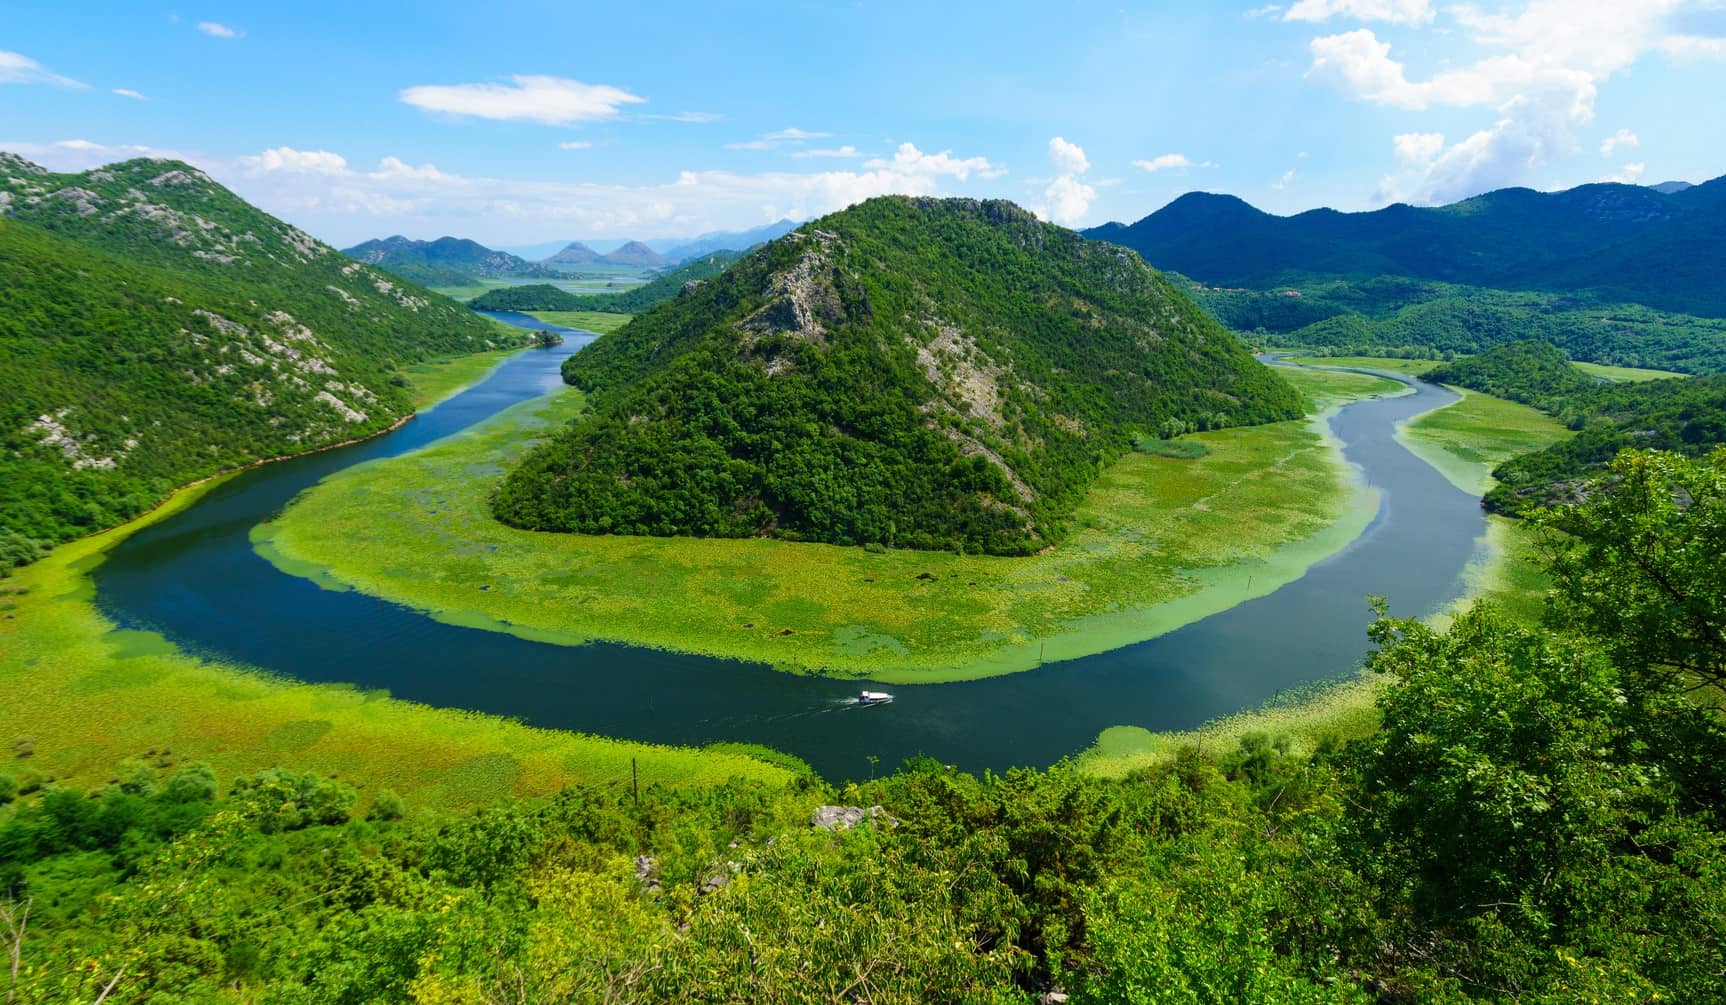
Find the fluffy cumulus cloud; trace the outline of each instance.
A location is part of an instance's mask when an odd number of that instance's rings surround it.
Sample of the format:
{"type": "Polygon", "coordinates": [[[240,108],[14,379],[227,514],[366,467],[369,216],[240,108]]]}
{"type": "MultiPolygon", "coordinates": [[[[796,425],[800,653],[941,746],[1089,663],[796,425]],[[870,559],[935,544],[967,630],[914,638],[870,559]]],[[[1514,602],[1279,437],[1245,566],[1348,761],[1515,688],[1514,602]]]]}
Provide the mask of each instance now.
{"type": "Polygon", "coordinates": [[[1639,162],[1625,164],[1619,172],[1603,177],[1600,181],[1624,184],[1640,184],[1646,170],[1646,164],[1639,162]]]}
{"type": "MultiPolygon", "coordinates": [[[[1715,0],[1532,0],[1515,9],[1487,11],[1468,5],[1445,8],[1457,32],[1474,46],[1479,58],[1423,76],[1413,74],[1372,29],[1361,28],[1311,39],[1309,78],[1332,87],[1352,99],[1413,113],[1439,107],[1489,110],[1491,123],[1447,146],[1433,133],[1405,133],[1392,142],[1399,170],[1381,181],[1379,199],[1424,202],[1446,201],[1526,180],[1536,171],[1581,149],[1577,134],[1593,122],[1599,88],[1649,52],[1707,49],[1672,32],[1673,15],[1688,7],[1701,9],[1715,0]]],[[[1414,17],[1416,4],[1381,0],[1306,0],[1290,10],[1289,19],[1317,21],[1335,15],[1421,25],[1433,17],[1414,17]]],[[[1606,155],[1629,142],[1617,137],[1601,150],[1606,155]]]]}
{"type": "Polygon", "coordinates": [[[1609,158],[1618,147],[1640,147],[1639,136],[1627,129],[1621,128],[1614,134],[1603,141],[1600,147],[1600,155],[1609,158]]]}
{"type": "Polygon", "coordinates": [[[1155,173],[1166,170],[1215,167],[1214,162],[1196,162],[1182,153],[1167,153],[1148,159],[1140,159],[1132,161],[1133,165],[1148,173],[1155,173]]]}
{"type": "Polygon", "coordinates": [[[1434,19],[1434,12],[1429,0],[1300,0],[1289,8],[1282,18],[1286,21],[1307,22],[1321,22],[1336,16],[1363,21],[1380,21],[1410,25],[1429,23],[1434,19]]]}
{"type": "Polygon", "coordinates": [[[19,53],[4,50],[0,50],[0,84],[43,84],[62,87],[83,88],[87,86],[74,79],[50,72],[36,61],[19,53]]]}
{"type": "Polygon", "coordinates": [[[1043,194],[1043,202],[1032,209],[1038,216],[1065,226],[1078,226],[1083,220],[1096,196],[1096,190],[1081,177],[1090,169],[1090,162],[1081,147],[1058,136],[1049,140],[1048,157],[1057,174],[1048,183],[1043,194]]]}
{"type": "Polygon", "coordinates": [[[402,102],[425,110],[472,118],[522,121],[561,126],[603,121],[617,118],[626,106],[645,103],[646,99],[614,86],[593,84],[548,75],[514,75],[509,83],[476,83],[449,85],[421,85],[405,88],[398,95],[402,102]]]}
{"type": "Polygon", "coordinates": [[[243,32],[218,22],[204,21],[197,24],[197,31],[212,37],[226,39],[232,39],[240,37],[243,32]]]}
{"type": "Polygon", "coordinates": [[[341,175],[348,172],[348,164],[344,157],[328,151],[302,151],[283,146],[266,150],[260,154],[240,158],[238,162],[241,168],[250,174],[259,175],[275,173],[330,175],[341,175]]]}

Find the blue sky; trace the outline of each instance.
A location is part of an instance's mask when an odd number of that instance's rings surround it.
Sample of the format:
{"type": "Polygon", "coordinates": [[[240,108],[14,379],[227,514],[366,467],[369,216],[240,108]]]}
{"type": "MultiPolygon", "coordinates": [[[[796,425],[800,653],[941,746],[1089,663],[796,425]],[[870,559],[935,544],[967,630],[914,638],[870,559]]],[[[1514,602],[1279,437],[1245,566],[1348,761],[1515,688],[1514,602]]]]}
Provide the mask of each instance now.
{"type": "Polygon", "coordinates": [[[351,3],[19,4],[0,23],[0,146],[64,171],[140,154],[185,157],[260,205],[338,245],[397,232],[423,238],[451,233],[501,245],[571,238],[672,237],[823,213],[882,191],[1008,197],[1068,226],[1137,219],[1189,189],[1227,191],[1274,212],[1440,202],[1511,184],[1553,189],[1595,180],[1703,180],[1726,172],[1726,4],[1719,0],[1540,0],[1453,6],[1422,0],[1296,0],[1282,5],[1073,3],[629,4],[467,2],[351,3]]]}

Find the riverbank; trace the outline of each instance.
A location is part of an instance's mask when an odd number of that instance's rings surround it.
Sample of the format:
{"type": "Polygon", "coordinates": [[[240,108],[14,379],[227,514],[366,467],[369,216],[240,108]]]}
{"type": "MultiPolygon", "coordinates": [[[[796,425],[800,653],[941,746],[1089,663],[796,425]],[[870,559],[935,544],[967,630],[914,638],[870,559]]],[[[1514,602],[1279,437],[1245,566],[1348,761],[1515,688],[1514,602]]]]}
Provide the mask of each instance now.
{"type": "MultiPolygon", "coordinates": [[[[384,787],[432,806],[465,809],[501,796],[551,793],[572,784],[627,784],[635,767],[643,784],[709,784],[737,776],[780,785],[794,773],[734,749],[673,748],[527,727],[501,718],[423,706],[348,687],[294,683],[248,667],[206,659],[184,652],[154,633],[120,630],[96,608],[90,574],[114,545],[140,530],[184,510],[227,481],[231,475],[181,489],[153,512],[124,525],[57,548],[47,557],[0,580],[0,720],[14,751],[29,750],[5,770],[16,779],[100,786],[120,762],[139,757],[157,763],[208,762],[226,779],[283,763],[340,776],[369,796],[384,787]]],[[[472,371],[460,379],[431,370],[426,386],[455,390],[472,382],[472,371]]]]}
{"type": "MultiPolygon", "coordinates": [[[[986,677],[1121,648],[1273,591],[1357,537],[1376,511],[1376,500],[1351,477],[1321,413],[1303,421],[1198,434],[1211,453],[1194,461],[1130,454],[1105,473],[1075,517],[1076,531],[1061,547],[1027,559],[894,550],[874,555],[861,549],[773,541],[534,534],[491,520],[485,496],[506,465],[537,436],[580,413],[580,396],[562,391],[409,455],[344,470],[304,494],[278,519],[253,534],[258,549],[283,570],[388,599],[449,622],[565,644],[604,640],[889,682],[932,683],[986,677]]],[[[1292,375],[1321,407],[1402,390],[1395,381],[1355,374],[1293,370],[1292,375]]]]}
{"type": "MultiPolygon", "coordinates": [[[[1295,753],[1310,754],[1322,745],[1367,735],[1378,728],[1378,679],[1364,673],[1336,684],[1284,694],[1262,706],[1217,719],[1191,731],[1158,732],[1122,725],[1105,731],[1078,762],[1083,771],[1117,778],[1144,766],[1164,761],[1186,746],[1232,749],[1249,732],[1281,737],[1295,753]]],[[[1396,439],[1463,491],[1479,496],[1491,487],[1490,471],[1508,457],[1551,444],[1574,434],[1532,407],[1453,387],[1461,396],[1458,400],[1399,425],[1396,439]]],[[[1538,622],[1550,583],[1540,567],[1534,538],[1522,522],[1492,515],[1466,573],[1466,593],[1431,620],[1443,624],[1477,601],[1491,602],[1522,622],[1538,622]]],[[[1343,357],[1293,357],[1289,361],[1309,365],[1381,369],[1417,377],[1437,365],[1434,361],[1343,357]]]]}

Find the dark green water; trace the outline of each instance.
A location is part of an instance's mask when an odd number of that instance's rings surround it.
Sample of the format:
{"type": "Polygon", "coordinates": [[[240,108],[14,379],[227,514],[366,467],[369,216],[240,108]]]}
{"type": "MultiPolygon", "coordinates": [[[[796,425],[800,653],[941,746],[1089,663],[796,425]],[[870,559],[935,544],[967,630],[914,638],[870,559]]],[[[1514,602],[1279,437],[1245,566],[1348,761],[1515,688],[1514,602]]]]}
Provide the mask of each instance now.
{"type": "Polygon", "coordinates": [[[761,666],[601,643],[572,649],[442,624],[403,607],[353,592],[332,592],[279,572],[252,551],[247,532],[325,476],[358,462],[408,452],[557,386],[559,362],[593,337],[567,332],[564,346],[527,351],[505,362],[489,379],[376,441],[250,470],[219,487],[186,511],[139,532],[113,549],[94,575],[100,607],[124,627],[157,630],[186,649],[309,681],[346,682],[426,703],[507,715],[542,726],[673,744],[743,741],[766,744],[802,756],[830,779],[867,775],[873,756],[885,767],[922,752],[970,770],[1046,765],[1086,748],[1103,728],[1123,724],[1173,730],[1256,705],[1284,690],[1349,674],[1366,651],[1367,595],[1386,595],[1399,615],[1424,615],[1453,599],[1485,521],[1477,503],[1392,439],[1393,423],[1451,401],[1449,391],[1417,382],[1414,395],[1354,403],[1332,421],[1347,453],[1385,500],[1370,528],[1348,548],[1275,593],[1144,643],[1028,672],[972,682],[894,687],[895,703],[865,709],[846,703],[856,683],[789,675],[761,666]]]}

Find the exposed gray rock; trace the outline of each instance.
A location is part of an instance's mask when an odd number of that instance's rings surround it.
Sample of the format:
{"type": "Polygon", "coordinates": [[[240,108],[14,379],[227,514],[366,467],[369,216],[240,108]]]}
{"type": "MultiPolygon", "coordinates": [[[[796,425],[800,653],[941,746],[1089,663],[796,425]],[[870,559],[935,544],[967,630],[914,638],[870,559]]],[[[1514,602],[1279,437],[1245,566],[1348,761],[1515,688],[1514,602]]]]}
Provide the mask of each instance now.
{"type": "Polygon", "coordinates": [[[825,805],[817,808],[813,813],[811,823],[813,827],[836,831],[850,830],[867,819],[877,826],[895,827],[900,823],[879,805],[867,807],[825,805]]]}

